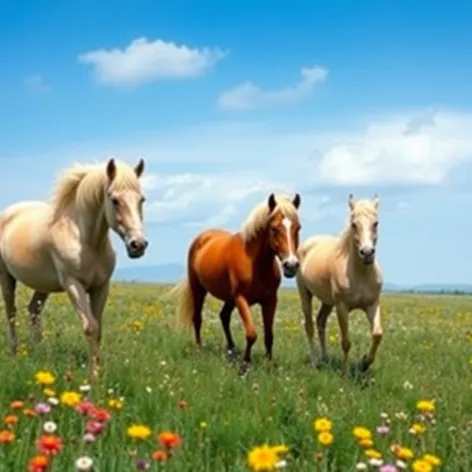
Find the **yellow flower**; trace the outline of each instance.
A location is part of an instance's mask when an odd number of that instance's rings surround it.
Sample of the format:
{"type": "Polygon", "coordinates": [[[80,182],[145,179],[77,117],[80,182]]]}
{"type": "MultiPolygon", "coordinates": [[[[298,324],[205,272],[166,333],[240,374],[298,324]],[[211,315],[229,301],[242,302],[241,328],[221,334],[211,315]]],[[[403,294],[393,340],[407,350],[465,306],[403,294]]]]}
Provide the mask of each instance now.
{"type": "Polygon", "coordinates": [[[417,423],[416,423],[411,426],[410,431],[414,434],[422,434],[426,431],[426,427],[424,425],[417,423]]]}
{"type": "Polygon", "coordinates": [[[271,471],[275,469],[277,465],[278,461],[278,456],[275,448],[269,446],[266,444],[261,446],[255,447],[248,453],[248,463],[251,469],[255,471],[271,471]]]}
{"type": "Polygon", "coordinates": [[[425,400],[421,400],[417,402],[416,407],[421,413],[433,413],[435,410],[435,406],[433,401],[425,400]]]}
{"type": "Polygon", "coordinates": [[[395,455],[400,459],[405,460],[409,460],[413,458],[414,454],[412,450],[406,447],[400,447],[394,451],[395,455]]]}
{"type": "Polygon", "coordinates": [[[418,459],[413,462],[412,467],[413,472],[430,472],[433,470],[433,466],[427,461],[423,459],[418,459]]]}
{"type": "Polygon", "coordinates": [[[43,391],[43,394],[47,397],[53,397],[57,394],[56,393],[53,389],[49,388],[45,388],[43,391]]]}
{"type": "Polygon", "coordinates": [[[127,435],[132,438],[135,439],[139,439],[144,440],[148,438],[151,434],[151,429],[148,427],[144,425],[138,425],[134,424],[127,428],[127,435]]]}
{"type": "Polygon", "coordinates": [[[201,424],[199,425],[201,429],[207,429],[208,425],[206,422],[203,421],[199,423],[201,424]]]}
{"type": "Polygon", "coordinates": [[[332,421],[327,418],[318,418],[313,422],[313,426],[314,430],[318,432],[331,431],[332,429],[332,421]]]}
{"type": "Polygon", "coordinates": [[[277,455],[287,453],[289,449],[286,445],[280,445],[276,446],[273,446],[272,448],[275,452],[277,455]]]}
{"type": "Polygon", "coordinates": [[[364,452],[367,457],[374,459],[381,459],[382,457],[381,453],[378,451],[374,449],[368,449],[364,451],[364,452]]]}
{"type": "Polygon", "coordinates": [[[421,458],[425,461],[429,463],[433,466],[439,466],[441,465],[441,461],[437,456],[430,454],[426,454],[421,458]]]}
{"type": "Polygon", "coordinates": [[[367,439],[371,439],[372,435],[371,431],[366,428],[362,426],[356,426],[352,431],[352,433],[356,439],[360,440],[367,439]]]}
{"type": "Polygon", "coordinates": [[[373,445],[373,441],[369,438],[366,438],[359,440],[359,445],[364,448],[371,448],[373,445]]]}
{"type": "Polygon", "coordinates": [[[78,393],[73,391],[66,391],[61,394],[60,398],[60,402],[64,405],[71,407],[74,407],[81,402],[81,394],[78,393]]]}
{"type": "Polygon", "coordinates": [[[113,409],[117,409],[118,410],[123,408],[123,402],[119,399],[110,399],[108,402],[109,407],[113,409]]]}
{"type": "Polygon", "coordinates": [[[35,379],[37,384],[44,385],[51,385],[55,382],[56,378],[50,371],[37,371],[35,375],[35,379]]]}
{"type": "Polygon", "coordinates": [[[321,445],[326,446],[327,446],[331,445],[334,439],[334,437],[332,433],[328,431],[322,431],[318,436],[318,441],[321,445]]]}

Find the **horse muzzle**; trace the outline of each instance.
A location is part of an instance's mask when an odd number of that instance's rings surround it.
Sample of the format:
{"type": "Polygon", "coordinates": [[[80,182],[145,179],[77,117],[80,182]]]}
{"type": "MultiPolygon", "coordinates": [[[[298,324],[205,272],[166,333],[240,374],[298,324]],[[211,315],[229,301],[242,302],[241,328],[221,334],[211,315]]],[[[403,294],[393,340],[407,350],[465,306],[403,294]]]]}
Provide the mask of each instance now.
{"type": "Polygon", "coordinates": [[[282,269],[283,273],[286,278],[292,278],[296,276],[300,264],[297,258],[287,258],[281,262],[282,269]]]}
{"type": "Polygon", "coordinates": [[[142,257],[144,255],[149,243],[144,237],[134,237],[125,242],[127,253],[129,258],[134,259],[142,257]]]}

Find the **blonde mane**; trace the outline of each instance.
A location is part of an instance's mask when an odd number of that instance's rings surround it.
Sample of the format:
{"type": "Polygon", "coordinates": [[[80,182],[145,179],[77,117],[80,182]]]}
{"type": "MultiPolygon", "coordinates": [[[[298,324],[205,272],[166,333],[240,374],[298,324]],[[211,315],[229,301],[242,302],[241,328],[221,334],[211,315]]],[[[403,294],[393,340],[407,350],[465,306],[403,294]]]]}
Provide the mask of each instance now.
{"type": "Polygon", "coordinates": [[[272,213],[269,213],[268,200],[266,199],[255,206],[248,216],[241,229],[242,236],[244,241],[248,242],[255,238],[267,225],[271,215],[280,210],[281,210],[284,215],[291,219],[298,221],[298,211],[293,204],[290,196],[281,194],[283,195],[275,195],[275,197],[277,204],[272,213]]]}
{"type": "MultiPolygon", "coordinates": [[[[53,208],[53,221],[62,215],[73,203],[79,211],[85,211],[91,207],[94,208],[103,205],[104,189],[107,179],[105,163],[83,164],[77,163],[65,171],[59,178],[54,191],[51,197],[50,202],[53,208]]],[[[116,175],[112,183],[112,188],[119,189],[129,188],[139,190],[140,186],[139,181],[133,168],[125,163],[115,160],[116,168],[116,175]]]]}
{"type": "Polygon", "coordinates": [[[349,252],[352,246],[351,242],[354,231],[351,224],[353,220],[357,217],[365,217],[369,219],[374,219],[378,213],[373,204],[370,200],[357,200],[353,210],[349,212],[349,214],[345,228],[342,231],[340,236],[339,247],[341,251],[345,252],[349,252]]]}

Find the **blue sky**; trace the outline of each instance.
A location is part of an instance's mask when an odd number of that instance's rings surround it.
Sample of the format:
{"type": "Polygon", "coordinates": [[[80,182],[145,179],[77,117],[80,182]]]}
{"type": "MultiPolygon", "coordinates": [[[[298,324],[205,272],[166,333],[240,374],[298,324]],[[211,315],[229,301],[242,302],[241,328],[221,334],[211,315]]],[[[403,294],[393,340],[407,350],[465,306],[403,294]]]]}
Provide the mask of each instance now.
{"type": "Polygon", "coordinates": [[[47,198],[57,174],[72,162],[103,160],[113,155],[132,163],[142,156],[146,159],[146,226],[150,242],[149,253],[140,261],[128,261],[121,243],[114,237],[121,267],[184,261],[189,241],[202,229],[215,225],[236,230],[254,205],[273,191],[301,192],[302,196],[303,239],[318,232],[338,233],[346,223],[348,193],[370,198],[377,191],[381,198],[379,257],[387,281],[410,284],[425,282],[471,282],[472,270],[470,263],[472,138],[472,62],[470,58],[472,5],[468,2],[422,1],[245,1],[34,1],[2,2],[0,9],[0,59],[3,65],[0,77],[0,160],[2,164],[0,202],[2,207],[18,200],[47,198]]]}

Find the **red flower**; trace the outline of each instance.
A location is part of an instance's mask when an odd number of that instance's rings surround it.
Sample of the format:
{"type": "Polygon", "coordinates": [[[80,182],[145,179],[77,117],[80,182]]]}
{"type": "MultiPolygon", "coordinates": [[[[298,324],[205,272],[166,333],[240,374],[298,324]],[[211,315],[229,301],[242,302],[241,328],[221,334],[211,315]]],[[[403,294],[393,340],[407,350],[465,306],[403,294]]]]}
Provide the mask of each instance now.
{"type": "Polygon", "coordinates": [[[95,407],[93,403],[88,401],[81,401],[76,407],[76,411],[84,416],[89,415],[94,411],[95,407]]]}
{"type": "Polygon", "coordinates": [[[45,472],[49,464],[49,460],[47,456],[43,455],[35,455],[29,462],[28,466],[28,470],[31,472],[45,472]]]}
{"type": "Polygon", "coordinates": [[[183,409],[187,408],[188,404],[185,400],[180,400],[178,404],[178,406],[182,409],[183,409]]]}
{"type": "Polygon", "coordinates": [[[111,418],[111,414],[105,409],[97,408],[91,413],[91,417],[96,421],[103,423],[108,422],[111,418]]]}
{"type": "Polygon", "coordinates": [[[37,447],[40,452],[44,454],[51,455],[55,455],[59,453],[63,448],[63,444],[61,438],[55,435],[42,435],[37,442],[37,447]]]}
{"type": "Polygon", "coordinates": [[[159,462],[163,462],[167,460],[168,456],[166,452],[161,450],[157,450],[152,454],[152,458],[156,461],[159,462]]]}
{"type": "Polygon", "coordinates": [[[170,449],[170,448],[174,448],[178,447],[181,443],[181,437],[176,433],[175,433],[168,431],[164,431],[158,435],[158,440],[162,447],[170,449]]]}

